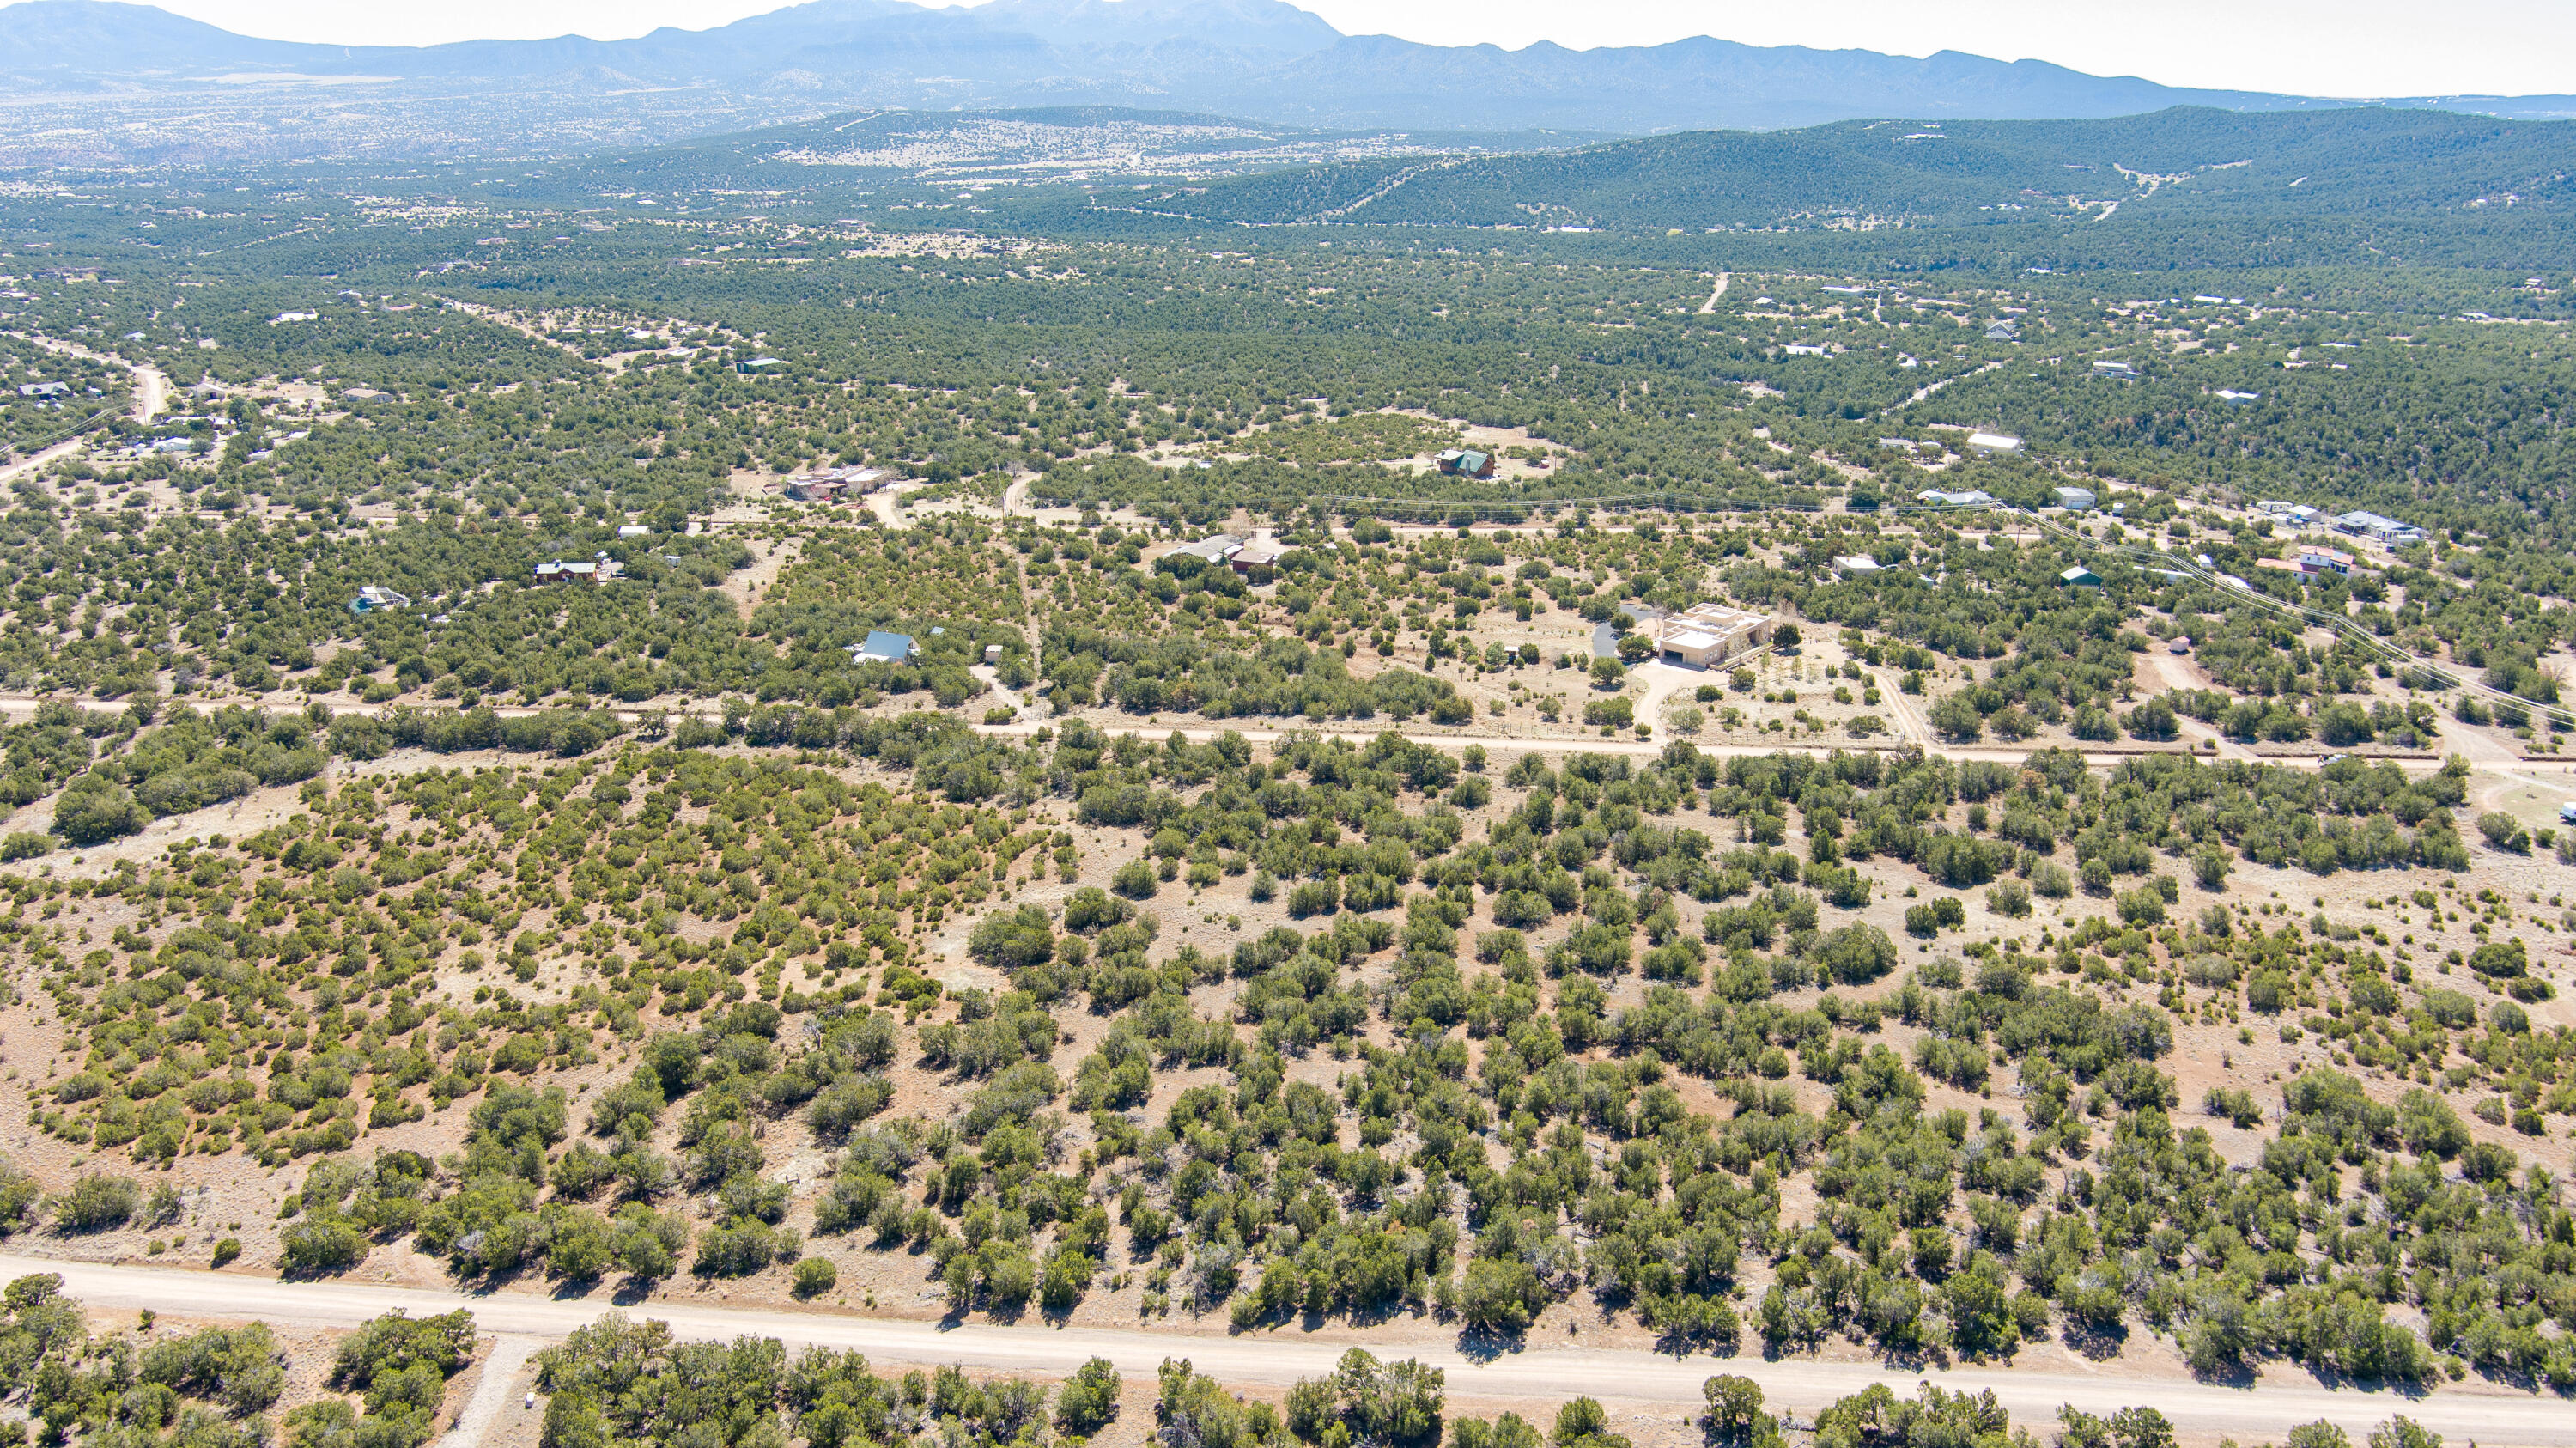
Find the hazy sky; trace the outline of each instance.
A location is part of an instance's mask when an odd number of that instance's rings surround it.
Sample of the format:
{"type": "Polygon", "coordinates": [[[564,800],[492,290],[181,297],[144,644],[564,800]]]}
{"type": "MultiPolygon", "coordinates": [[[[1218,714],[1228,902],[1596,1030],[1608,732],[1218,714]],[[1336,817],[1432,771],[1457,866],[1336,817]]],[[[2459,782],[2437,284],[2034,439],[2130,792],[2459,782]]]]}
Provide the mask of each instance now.
{"type": "MultiPolygon", "coordinates": [[[[2169,84],[2356,96],[2475,93],[2576,93],[2576,12],[2569,0],[2453,0],[2437,7],[2420,0],[1806,0],[1793,4],[1696,0],[1307,0],[1305,5],[1348,34],[1382,33],[1438,44],[1494,43],[1515,49],[1543,39],[1572,47],[1649,44],[1702,33],[1747,43],[1871,49],[1918,56],[1947,48],[2007,59],[2037,58],[2100,74],[2133,74],[2169,84]]],[[[531,38],[576,32],[604,39],[638,35],[663,24],[700,29],[780,7],[776,0],[445,0],[437,5],[353,3],[348,0],[158,0],[166,8],[252,35],[342,43],[413,44],[482,37],[531,38]]]]}

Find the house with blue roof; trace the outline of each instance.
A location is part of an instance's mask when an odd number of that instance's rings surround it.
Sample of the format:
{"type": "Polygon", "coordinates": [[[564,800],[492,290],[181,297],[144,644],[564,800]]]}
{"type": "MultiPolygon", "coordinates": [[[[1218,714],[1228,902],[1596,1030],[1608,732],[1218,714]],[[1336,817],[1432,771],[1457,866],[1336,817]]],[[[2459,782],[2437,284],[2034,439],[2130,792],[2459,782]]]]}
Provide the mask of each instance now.
{"type": "Polygon", "coordinates": [[[852,648],[853,663],[872,662],[894,664],[905,663],[918,649],[911,636],[879,630],[871,630],[863,643],[852,648]]]}

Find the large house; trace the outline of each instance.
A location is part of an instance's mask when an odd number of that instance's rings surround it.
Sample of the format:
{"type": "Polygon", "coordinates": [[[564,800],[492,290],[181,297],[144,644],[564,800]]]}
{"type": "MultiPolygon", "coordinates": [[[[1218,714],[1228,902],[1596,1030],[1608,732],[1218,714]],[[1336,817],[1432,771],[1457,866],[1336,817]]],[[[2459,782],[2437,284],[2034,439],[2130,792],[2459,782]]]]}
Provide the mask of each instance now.
{"type": "Polygon", "coordinates": [[[620,565],[602,552],[592,560],[568,562],[553,560],[535,565],[532,571],[533,581],[538,584],[565,582],[600,584],[615,578],[620,571],[620,565]]]}
{"type": "Polygon", "coordinates": [[[1242,551],[1246,545],[1244,540],[1230,534],[1220,533],[1198,541],[1181,545],[1171,550],[1168,556],[1182,556],[1195,557],[1210,565],[1225,564],[1242,551]]]}
{"type": "Polygon", "coordinates": [[[916,645],[911,636],[880,630],[871,630],[864,641],[851,649],[853,663],[873,662],[891,664],[905,663],[916,651],[916,645]]]}
{"type": "Polygon", "coordinates": [[[1681,612],[1649,621],[1646,632],[1665,661],[1703,670],[1770,641],[1775,623],[1772,616],[1704,601],[1681,612]]]}
{"type": "Polygon", "coordinates": [[[1256,568],[1275,568],[1288,549],[1274,536],[1264,533],[1244,544],[1227,560],[1238,573],[1247,573],[1256,568]]]}
{"type": "Polygon", "coordinates": [[[782,487],[783,496],[796,501],[831,502],[843,497],[858,497],[873,491],[887,476],[883,470],[853,466],[829,469],[789,478],[782,487]]]}
{"type": "Polygon", "coordinates": [[[2336,529],[2349,535],[2366,537],[2388,546],[2409,546],[2423,541],[2423,536],[2417,526],[2366,511],[2356,510],[2336,517],[2333,524],[2336,529]]]}

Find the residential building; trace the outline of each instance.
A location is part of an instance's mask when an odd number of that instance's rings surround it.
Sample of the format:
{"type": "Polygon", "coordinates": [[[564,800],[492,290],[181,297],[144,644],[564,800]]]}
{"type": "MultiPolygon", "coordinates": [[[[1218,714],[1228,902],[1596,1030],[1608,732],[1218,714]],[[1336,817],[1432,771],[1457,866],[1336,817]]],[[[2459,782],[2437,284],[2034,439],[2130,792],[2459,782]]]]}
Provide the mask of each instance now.
{"type": "Polygon", "coordinates": [[[1838,555],[1832,560],[1836,569],[1847,574],[1864,575],[1880,571],[1881,566],[1875,558],[1867,555],[1838,555]]]}
{"type": "Polygon", "coordinates": [[[1181,545],[1171,550],[1167,556],[1177,557],[1182,556],[1195,557],[1210,565],[1229,562],[1245,545],[1244,540],[1233,535],[1221,533],[1199,541],[1181,545]]]}
{"type": "Polygon", "coordinates": [[[2090,569],[2078,564],[2063,571],[2060,575],[2061,584],[2066,586],[2098,588],[2102,586],[2102,579],[2090,569]]]}
{"type": "Polygon", "coordinates": [[[1435,460],[1438,470],[1445,474],[1486,478],[1493,476],[1496,464],[1490,452],[1473,449],[1448,449],[1438,454],[1435,460]]]}
{"type": "Polygon", "coordinates": [[[2059,486],[2054,491],[2057,505],[2069,511],[2089,511],[2097,505],[2097,495],[2089,489],[2070,486],[2059,486]]]}
{"type": "Polygon", "coordinates": [[[1776,621],[1769,615],[1704,601],[1680,612],[1647,621],[1645,632],[1664,661],[1704,669],[1769,642],[1776,621]]]}
{"type": "Polygon", "coordinates": [[[1982,490],[1945,491],[1936,489],[1928,489],[1916,494],[1916,500],[1937,506],[1958,507],[1980,507],[1992,504],[1996,499],[1982,490]]]}
{"type": "Polygon", "coordinates": [[[739,373],[750,375],[758,375],[786,365],[785,360],[767,356],[753,357],[735,362],[735,370],[739,373]]]}
{"type": "Polygon", "coordinates": [[[782,487],[783,495],[793,500],[830,502],[845,497],[858,497],[873,491],[888,476],[883,470],[853,466],[843,466],[791,477],[782,487]]]}
{"type": "Polygon", "coordinates": [[[908,661],[917,651],[915,642],[910,636],[879,630],[871,630],[861,644],[851,647],[853,663],[874,663],[900,664],[908,661]]]}
{"type": "Polygon", "coordinates": [[[67,384],[57,381],[45,381],[18,385],[17,394],[23,398],[39,400],[53,400],[68,396],[71,390],[67,384]]]}
{"type": "Polygon", "coordinates": [[[2246,406],[2258,401],[2262,395],[2258,392],[2249,392],[2230,389],[2222,389],[2213,394],[2220,400],[2232,406],[2246,406]]]}
{"type": "Polygon", "coordinates": [[[1265,532],[1245,544],[1229,558],[1229,563],[1238,572],[1247,573],[1256,568],[1275,568],[1287,549],[1277,538],[1265,532]]]}
{"type": "Polygon", "coordinates": [[[620,538],[646,537],[650,535],[652,529],[643,525],[628,524],[619,526],[617,534],[620,538]]]}
{"type": "Polygon", "coordinates": [[[2016,436],[1981,431],[1971,433],[1966,440],[1966,445],[1971,452],[2008,455],[2018,453],[2022,448],[2022,440],[2016,436]]]}
{"type": "Polygon", "coordinates": [[[2422,534],[2414,525],[2363,510],[2357,510],[2337,516],[2332,525],[2339,531],[2350,535],[2366,537],[2388,546],[2408,546],[2422,541],[2422,534]]]}
{"type": "Polygon", "coordinates": [[[564,582],[599,584],[617,577],[621,567],[604,553],[599,553],[592,560],[568,562],[553,560],[535,565],[532,574],[534,582],[541,584],[564,582]]]}
{"type": "Polygon", "coordinates": [[[351,612],[358,614],[407,608],[411,602],[408,596],[392,590],[373,585],[362,586],[349,606],[351,612]]]}
{"type": "Polygon", "coordinates": [[[1992,341],[2017,343],[2019,339],[2015,328],[2010,322],[1997,322],[1989,327],[1984,334],[1986,340],[1992,341]]]}
{"type": "Polygon", "coordinates": [[[2357,562],[2353,555],[2334,549],[2304,545],[2299,551],[2298,564],[2301,571],[2309,573],[2330,572],[2340,575],[2349,575],[2357,562]]]}
{"type": "Polygon", "coordinates": [[[2135,381],[2140,375],[2132,363],[2119,360],[2096,360],[2091,363],[2091,376],[2135,381]]]}

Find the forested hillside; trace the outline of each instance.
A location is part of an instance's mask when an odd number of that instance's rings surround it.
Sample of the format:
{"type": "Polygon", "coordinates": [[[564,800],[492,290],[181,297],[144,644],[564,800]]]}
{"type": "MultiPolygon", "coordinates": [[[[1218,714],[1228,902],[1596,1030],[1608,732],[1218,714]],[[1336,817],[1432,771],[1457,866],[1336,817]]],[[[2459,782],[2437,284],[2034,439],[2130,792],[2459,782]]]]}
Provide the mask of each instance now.
{"type": "Polygon", "coordinates": [[[1763,228],[1843,217],[1877,224],[1970,223],[2025,212],[2055,213],[2071,223],[2104,221],[2117,202],[2133,226],[2144,220],[2341,217],[2456,212],[2470,206],[2564,207],[2572,145],[2565,126],[2389,109],[2254,114],[2195,108],[2097,121],[1855,121],[1790,132],[1703,132],[1625,141],[1556,154],[1311,168],[1220,183],[1173,209],[1207,220],[1270,224],[1327,219],[1383,225],[1480,226],[1559,223],[1624,228],[1763,228]]]}

